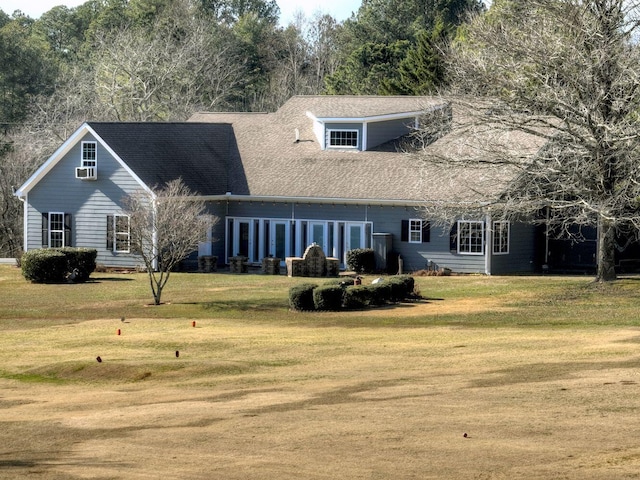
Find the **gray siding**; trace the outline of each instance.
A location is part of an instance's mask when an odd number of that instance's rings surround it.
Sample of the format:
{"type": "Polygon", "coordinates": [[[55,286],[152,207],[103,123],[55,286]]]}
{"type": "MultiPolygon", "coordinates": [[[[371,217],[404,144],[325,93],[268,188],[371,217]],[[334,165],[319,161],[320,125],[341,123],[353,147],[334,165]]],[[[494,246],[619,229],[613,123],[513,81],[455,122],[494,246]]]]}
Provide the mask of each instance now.
{"type": "Polygon", "coordinates": [[[492,274],[519,273],[531,273],[535,271],[535,248],[536,244],[535,240],[535,226],[523,223],[511,223],[510,236],[509,254],[505,255],[492,255],[492,274]]]}
{"type": "Polygon", "coordinates": [[[428,261],[432,261],[436,266],[450,268],[453,272],[466,273],[485,273],[485,255],[460,255],[450,250],[450,233],[448,229],[444,230],[438,227],[431,227],[430,241],[425,243],[416,243],[402,242],[402,220],[420,218],[420,212],[411,207],[398,207],[372,206],[369,210],[369,216],[373,223],[373,233],[391,233],[393,237],[393,250],[402,256],[405,272],[425,269],[428,261]]]}
{"type": "MultiPolygon", "coordinates": [[[[27,225],[27,249],[41,248],[42,213],[52,211],[72,214],[72,246],[98,249],[97,263],[107,266],[134,266],[142,263],[132,254],[107,252],[106,245],[107,215],[121,212],[122,198],[141,187],[118,162],[98,143],[97,160],[97,180],[93,181],[75,179],[75,168],[80,166],[81,152],[81,145],[79,141],[28,194],[27,225]]],[[[82,140],[87,141],[95,140],[87,134],[82,140]]]]}
{"type": "Polygon", "coordinates": [[[408,118],[389,121],[377,122],[372,122],[367,125],[367,149],[371,149],[382,144],[400,137],[409,133],[410,131],[409,127],[413,126],[414,122],[414,118],[408,118]]]}

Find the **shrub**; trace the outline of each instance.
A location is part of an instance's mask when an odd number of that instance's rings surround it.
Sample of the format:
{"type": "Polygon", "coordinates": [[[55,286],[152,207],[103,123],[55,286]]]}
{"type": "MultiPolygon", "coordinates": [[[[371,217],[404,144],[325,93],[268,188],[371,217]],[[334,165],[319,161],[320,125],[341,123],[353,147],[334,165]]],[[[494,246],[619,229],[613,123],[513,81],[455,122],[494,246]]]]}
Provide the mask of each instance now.
{"type": "Polygon", "coordinates": [[[408,275],[401,275],[389,277],[388,281],[390,285],[391,289],[391,300],[395,301],[399,301],[408,298],[412,295],[415,286],[415,282],[414,278],[408,275]]]}
{"type": "Polygon", "coordinates": [[[65,254],[59,251],[51,249],[37,249],[25,252],[22,256],[21,260],[22,274],[28,280],[35,283],[52,283],[63,282],[67,274],[67,260],[65,254]]]}
{"type": "Polygon", "coordinates": [[[95,271],[96,265],[97,250],[85,248],[76,248],[67,247],[65,248],[57,249],[65,255],[67,262],[67,272],[73,282],[86,282],[89,278],[91,274],[95,271]]]}
{"type": "Polygon", "coordinates": [[[290,288],[289,293],[289,302],[290,308],[300,311],[309,311],[315,309],[314,303],[313,292],[317,285],[313,284],[301,284],[290,288]]]}
{"type": "Polygon", "coordinates": [[[368,286],[371,290],[371,305],[383,305],[391,301],[392,295],[392,289],[390,283],[386,281],[384,281],[368,286]]]}
{"type": "Polygon", "coordinates": [[[346,256],[346,262],[349,269],[359,273],[373,273],[375,270],[375,254],[373,249],[369,248],[362,249],[355,249],[347,251],[346,256]]]}
{"type": "Polygon", "coordinates": [[[319,310],[332,310],[330,311],[340,310],[342,306],[343,292],[342,287],[335,285],[322,285],[313,290],[313,301],[316,309],[319,310]]]}
{"type": "Polygon", "coordinates": [[[343,298],[343,307],[346,309],[361,309],[369,306],[372,302],[374,291],[370,285],[352,285],[345,288],[343,298]]]}

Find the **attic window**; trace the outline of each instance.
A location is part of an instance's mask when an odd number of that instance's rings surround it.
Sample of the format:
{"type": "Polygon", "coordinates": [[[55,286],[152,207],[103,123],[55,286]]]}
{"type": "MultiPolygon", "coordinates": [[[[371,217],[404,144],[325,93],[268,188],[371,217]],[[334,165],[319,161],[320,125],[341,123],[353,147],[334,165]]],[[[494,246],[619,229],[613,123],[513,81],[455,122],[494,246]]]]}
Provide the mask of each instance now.
{"type": "Polygon", "coordinates": [[[76,171],[75,177],[84,180],[97,180],[97,142],[82,142],[81,147],[81,166],[76,168],[75,173],[76,171]]]}
{"type": "Polygon", "coordinates": [[[97,147],[96,142],[82,142],[82,156],[81,167],[96,167],[96,163],[97,159],[96,151],[97,147]]]}
{"type": "Polygon", "coordinates": [[[358,148],[358,130],[329,130],[329,147],[346,148],[358,148]]]}

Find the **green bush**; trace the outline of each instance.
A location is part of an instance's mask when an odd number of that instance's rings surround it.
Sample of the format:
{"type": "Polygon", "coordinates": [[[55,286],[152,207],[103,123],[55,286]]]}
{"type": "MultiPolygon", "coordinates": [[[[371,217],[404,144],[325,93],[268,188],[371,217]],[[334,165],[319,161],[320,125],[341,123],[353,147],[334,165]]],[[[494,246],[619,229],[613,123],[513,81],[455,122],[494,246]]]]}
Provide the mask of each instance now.
{"type": "Polygon", "coordinates": [[[328,310],[333,311],[340,310],[342,306],[343,290],[341,286],[335,285],[322,285],[313,290],[313,300],[316,310],[328,310]]]}
{"type": "Polygon", "coordinates": [[[67,248],[56,249],[64,254],[67,260],[67,273],[71,281],[78,282],[86,282],[94,271],[96,267],[97,250],[86,248],[79,248],[65,247],[67,248]]]}
{"type": "Polygon", "coordinates": [[[345,288],[343,296],[343,307],[346,309],[361,309],[369,306],[372,302],[374,290],[370,285],[352,285],[345,288]]]}
{"type": "Polygon", "coordinates": [[[301,284],[290,288],[289,293],[289,302],[290,308],[300,311],[310,311],[315,309],[313,294],[313,290],[318,286],[314,284],[301,284]]]}
{"type": "Polygon", "coordinates": [[[371,305],[377,305],[375,306],[383,305],[391,301],[392,297],[392,289],[390,283],[384,280],[383,281],[369,286],[371,290],[371,305]]]}
{"type": "Polygon", "coordinates": [[[51,249],[37,249],[28,251],[22,255],[21,262],[22,273],[24,277],[34,283],[59,283],[65,280],[67,273],[67,260],[65,254],[57,250],[51,249]]]}
{"type": "Polygon", "coordinates": [[[391,300],[396,301],[400,301],[404,299],[408,298],[414,293],[415,282],[414,278],[408,275],[400,275],[396,276],[388,277],[388,281],[391,287],[391,300]]]}
{"type": "Polygon", "coordinates": [[[347,251],[346,258],[347,267],[351,270],[360,273],[373,273],[375,270],[375,254],[373,249],[369,248],[362,249],[355,249],[347,251]]]}

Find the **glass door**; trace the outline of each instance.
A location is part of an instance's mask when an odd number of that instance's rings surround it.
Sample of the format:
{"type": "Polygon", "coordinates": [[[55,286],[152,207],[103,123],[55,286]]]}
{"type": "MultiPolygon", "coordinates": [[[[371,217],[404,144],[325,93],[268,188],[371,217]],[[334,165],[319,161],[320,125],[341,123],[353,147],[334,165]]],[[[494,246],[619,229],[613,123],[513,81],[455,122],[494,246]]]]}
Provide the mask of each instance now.
{"type": "Polygon", "coordinates": [[[288,252],[290,251],[289,242],[289,221],[270,221],[270,239],[269,254],[273,256],[281,259],[281,264],[283,264],[288,252]]]}

